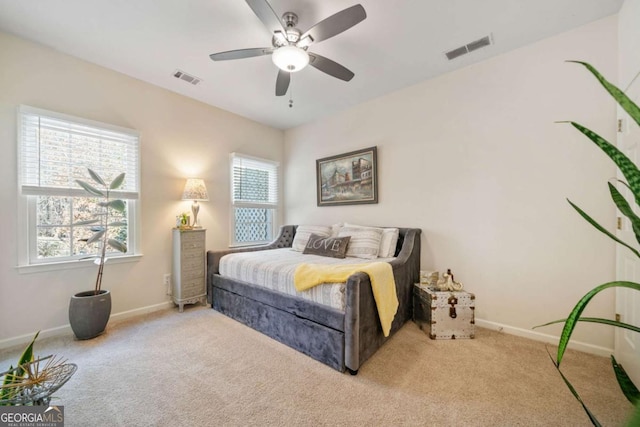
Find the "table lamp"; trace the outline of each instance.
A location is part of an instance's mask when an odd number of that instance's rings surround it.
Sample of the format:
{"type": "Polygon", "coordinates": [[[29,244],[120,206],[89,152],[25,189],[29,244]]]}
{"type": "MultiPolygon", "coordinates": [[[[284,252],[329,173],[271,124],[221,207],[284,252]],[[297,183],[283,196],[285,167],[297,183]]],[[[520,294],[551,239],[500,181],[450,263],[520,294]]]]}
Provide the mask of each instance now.
{"type": "Polygon", "coordinates": [[[186,181],[182,197],[182,200],[192,200],[193,202],[192,206],[193,220],[193,228],[202,228],[198,221],[199,206],[198,201],[208,201],[208,193],[203,179],[195,178],[190,178],[186,181]]]}

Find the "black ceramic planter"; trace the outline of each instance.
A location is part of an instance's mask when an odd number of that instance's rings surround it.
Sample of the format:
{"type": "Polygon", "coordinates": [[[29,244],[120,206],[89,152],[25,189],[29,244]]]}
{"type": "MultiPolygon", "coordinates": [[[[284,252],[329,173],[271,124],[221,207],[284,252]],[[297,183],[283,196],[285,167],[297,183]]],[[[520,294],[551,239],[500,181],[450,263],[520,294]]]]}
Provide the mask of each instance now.
{"type": "Polygon", "coordinates": [[[84,340],[93,338],[103,333],[109,320],[111,309],[111,296],[109,290],[102,290],[97,294],[93,291],[87,291],[78,293],[71,297],[69,308],[69,319],[71,327],[75,335],[79,339],[84,340]]]}

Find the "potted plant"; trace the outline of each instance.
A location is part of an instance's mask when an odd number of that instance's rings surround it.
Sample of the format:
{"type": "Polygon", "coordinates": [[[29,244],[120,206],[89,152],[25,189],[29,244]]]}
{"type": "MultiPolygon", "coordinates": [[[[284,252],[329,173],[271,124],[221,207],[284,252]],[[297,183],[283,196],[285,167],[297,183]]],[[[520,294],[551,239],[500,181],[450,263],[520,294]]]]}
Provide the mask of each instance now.
{"type": "MultiPolygon", "coordinates": [[[[640,243],[640,219],[633,207],[633,202],[640,208],[640,168],[613,144],[609,142],[591,130],[571,120],[570,124],[584,135],[605,153],[616,165],[624,177],[626,181],[616,179],[608,183],[610,195],[619,212],[630,220],[637,242],[640,243]],[[634,199],[631,203],[616,187],[616,183],[629,189],[634,199]]],[[[569,380],[560,369],[562,360],[571,338],[573,332],[579,321],[604,324],[639,332],[640,327],[616,320],[600,318],[582,317],[582,313],[591,300],[599,293],[607,289],[618,287],[628,288],[640,292],[640,283],[625,281],[612,281],[598,286],[586,293],[578,302],[566,318],[547,323],[541,326],[559,323],[564,324],[558,346],[556,359],[552,361],[568,388],[581,405],[594,426],[600,426],[599,422],[595,416],[589,409],[569,380]]],[[[631,426],[640,426],[640,392],[623,368],[612,355],[611,360],[613,371],[623,394],[634,406],[634,410],[626,425],[631,426]]],[[[587,68],[605,89],[639,126],[640,124],[640,107],[631,100],[624,92],[604,78],[594,67],[587,63],[576,61],[568,61],[578,63],[587,68]]],[[[640,258],[640,252],[631,244],[620,239],[601,225],[575,204],[568,200],[569,204],[577,211],[579,215],[599,231],[618,243],[626,247],[640,258]]]]}
{"type": "Polygon", "coordinates": [[[77,365],[67,362],[63,359],[54,355],[34,358],[33,346],[39,334],[39,330],[23,352],[15,368],[11,365],[7,371],[0,373],[2,380],[0,387],[0,406],[33,405],[49,405],[53,393],[65,384],[77,370],[77,365]]]}
{"type": "Polygon", "coordinates": [[[126,226],[126,222],[118,221],[110,222],[110,213],[112,209],[121,213],[125,211],[125,204],[121,199],[110,199],[110,192],[121,187],[125,177],[124,173],[117,176],[109,185],[93,170],[88,169],[88,173],[94,182],[99,185],[102,189],[81,180],[75,180],[85,191],[100,199],[96,203],[96,218],[76,223],[76,225],[84,225],[97,224],[91,228],[93,236],[80,240],[90,244],[98,242],[100,250],[94,262],[98,265],[98,270],[94,290],[77,293],[72,296],[69,307],[69,319],[72,330],[78,339],[91,339],[103,333],[109,320],[111,309],[111,295],[109,291],[101,289],[104,267],[106,260],[107,246],[123,253],[127,251],[126,244],[119,240],[109,237],[108,231],[110,227],[126,226]]]}

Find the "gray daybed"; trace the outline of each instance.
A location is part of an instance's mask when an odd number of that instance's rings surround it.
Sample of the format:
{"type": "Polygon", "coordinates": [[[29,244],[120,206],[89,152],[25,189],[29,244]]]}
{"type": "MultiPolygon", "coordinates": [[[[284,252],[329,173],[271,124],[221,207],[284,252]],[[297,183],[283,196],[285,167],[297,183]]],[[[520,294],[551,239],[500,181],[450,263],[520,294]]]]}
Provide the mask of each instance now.
{"type": "Polygon", "coordinates": [[[361,365],[391,336],[412,317],[412,287],[419,279],[420,251],[420,229],[400,228],[395,258],[391,261],[399,303],[399,308],[392,324],[389,337],[384,338],[368,275],[362,272],[350,275],[345,288],[345,312],[324,305],[219,275],[220,259],[225,255],[236,252],[259,251],[291,247],[297,226],[281,226],[278,237],[270,244],[255,247],[207,252],[207,276],[208,298],[214,309],[341,372],[347,370],[352,374],[356,374],[361,365]]]}

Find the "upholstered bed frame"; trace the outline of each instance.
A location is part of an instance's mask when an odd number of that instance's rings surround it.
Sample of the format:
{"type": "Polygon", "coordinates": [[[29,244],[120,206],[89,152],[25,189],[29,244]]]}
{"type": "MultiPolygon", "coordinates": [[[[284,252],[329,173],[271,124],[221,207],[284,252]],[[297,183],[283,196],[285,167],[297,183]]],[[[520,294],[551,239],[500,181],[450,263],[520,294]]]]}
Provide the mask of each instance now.
{"type": "Polygon", "coordinates": [[[364,273],[357,273],[350,276],[345,287],[345,312],[294,296],[284,294],[248,283],[224,277],[219,274],[219,263],[222,256],[232,253],[291,247],[297,226],[289,225],[281,227],[278,237],[271,243],[263,246],[228,250],[207,252],[207,276],[208,298],[212,308],[337,370],[356,374],[361,365],[412,316],[412,285],[419,281],[420,249],[420,229],[400,228],[396,257],[391,263],[396,284],[399,306],[388,338],[383,335],[368,275],[364,273]]]}

